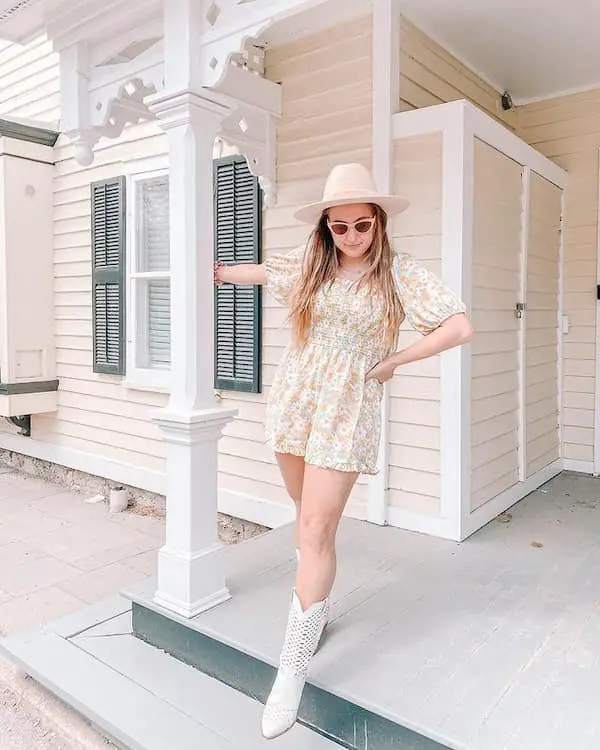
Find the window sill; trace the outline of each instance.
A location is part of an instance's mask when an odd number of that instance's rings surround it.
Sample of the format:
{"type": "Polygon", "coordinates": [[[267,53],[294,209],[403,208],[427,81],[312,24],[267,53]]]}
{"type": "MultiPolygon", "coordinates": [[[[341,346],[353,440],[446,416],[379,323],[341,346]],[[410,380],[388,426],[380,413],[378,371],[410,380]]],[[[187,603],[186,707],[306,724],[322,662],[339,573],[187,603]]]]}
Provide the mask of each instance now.
{"type": "Polygon", "coordinates": [[[128,375],[122,383],[125,388],[133,390],[162,393],[169,394],[171,389],[170,384],[170,372],[166,371],[160,372],[156,372],[148,370],[135,370],[128,375]]]}

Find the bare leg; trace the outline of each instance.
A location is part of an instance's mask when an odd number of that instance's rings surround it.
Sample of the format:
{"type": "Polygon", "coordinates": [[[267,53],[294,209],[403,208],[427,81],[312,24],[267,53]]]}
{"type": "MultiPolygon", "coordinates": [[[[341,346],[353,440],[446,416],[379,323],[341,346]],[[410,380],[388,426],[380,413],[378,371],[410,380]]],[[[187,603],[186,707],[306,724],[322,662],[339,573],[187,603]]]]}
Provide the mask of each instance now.
{"type": "Polygon", "coordinates": [[[304,609],[328,597],[334,582],[336,571],[335,539],[338,526],[345,506],[358,475],[357,473],[343,472],[313,466],[306,464],[302,496],[299,535],[301,555],[296,584],[297,595],[304,609]]]}
{"type": "Polygon", "coordinates": [[[306,464],[304,471],[299,527],[300,557],[296,587],[292,598],[278,672],[263,712],[262,733],[265,738],[271,739],[279,736],[290,729],[295,723],[310,661],[316,649],[327,622],[329,609],[329,594],[336,574],[335,538],[340,518],[358,474],[339,472],[306,464]]]}
{"type": "Polygon", "coordinates": [[[296,512],[295,545],[296,549],[299,549],[299,527],[301,511],[301,506],[305,467],[305,463],[302,457],[290,454],[274,453],[287,491],[295,505],[296,512]]]}

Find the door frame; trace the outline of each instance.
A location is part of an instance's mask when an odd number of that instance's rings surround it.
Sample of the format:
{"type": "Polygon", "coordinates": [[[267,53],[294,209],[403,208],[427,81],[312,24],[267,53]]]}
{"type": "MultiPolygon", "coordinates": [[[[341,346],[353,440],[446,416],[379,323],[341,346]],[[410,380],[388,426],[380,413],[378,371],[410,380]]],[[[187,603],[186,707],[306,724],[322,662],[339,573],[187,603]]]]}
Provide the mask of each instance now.
{"type": "MultiPolygon", "coordinates": [[[[563,206],[568,173],[481,109],[465,99],[451,102],[394,114],[392,118],[392,140],[441,132],[443,139],[442,170],[442,280],[461,295],[469,310],[471,301],[472,242],[474,175],[474,139],[478,138],[523,166],[527,167],[563,190],[563,206]]],[[[388,508],[388,520],[391,525],[410,530],[461,541],[469,536],[512,505],[562,470],[562,458],[487,502],[475,511],[470,509],[470,385],[471,363],[470,346],[464,346],[442,353],[440,361],[440,405],[441,481],[439,514],[431,515],[388,508]]],[[[562,339],[559,335],[558,342],[559,362],[557,380],[561,371],[562,339]]],[[[562,281],[559,281],[559,316],[562,310],[562,281]]],[[[557,381],[559,406],[561,402],[560,383],[557,381]]]]}
{"type": "MultiPolygon", "coordinates": [[[[594,436],[593,459],[591,471],[595,476],[600,474],[600,302],[596,299],[595,357],[594,408],[594,436]]],[[[596,188],[597,192],[598,204],[596,214],[597,221],[596,244],[596,279],[597,289],[600,288],[600,147],[596,148],[597,179],[597,184],[596,188]]],[[[568,466],[574,470],[589,471],[589,469],[584,467],[568,466]]]]}

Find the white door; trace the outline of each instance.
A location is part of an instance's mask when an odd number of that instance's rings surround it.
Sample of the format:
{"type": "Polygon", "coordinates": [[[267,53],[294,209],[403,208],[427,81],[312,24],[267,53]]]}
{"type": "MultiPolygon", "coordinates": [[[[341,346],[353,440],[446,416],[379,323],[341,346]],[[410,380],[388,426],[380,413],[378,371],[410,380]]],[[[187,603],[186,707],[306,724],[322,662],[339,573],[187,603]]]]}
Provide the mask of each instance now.
{"type": "Polygon", "coordinates": [[[521,451],[521,323],[515,314],[515,306],[522,294],[522,245],[523,205],[522,194],[523,166],[476,138],[474,172],[474,226],[472,268],[473,282],[471,315],[475,334],[472,344],[471,385],[471,484],[470,513],[475,511],[489,501],[520,482],[521,451]]]}
{"type": "Polygon", "coordinates": [[[530,176],[529,207],[527,225],[527,241],[524,349],[525,368],[524,379],[524,412],[523,416],[524,436],[522,479],[530,478],[557,460],[560,456],[559,395],[559,297],[562,190],[533,171],[530,176]]]}

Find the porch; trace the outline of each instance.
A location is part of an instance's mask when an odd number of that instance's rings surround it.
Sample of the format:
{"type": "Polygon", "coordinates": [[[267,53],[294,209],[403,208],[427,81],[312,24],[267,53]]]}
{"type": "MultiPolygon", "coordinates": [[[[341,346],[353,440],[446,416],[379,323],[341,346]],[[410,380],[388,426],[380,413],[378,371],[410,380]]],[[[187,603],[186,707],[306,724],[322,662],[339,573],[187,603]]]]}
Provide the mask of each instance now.
{"type": "MultiPolygon", "coordinates": [[[[300,714],[302,724],[279,743],[284,747],[324,748],[334,744],[305,728],[307,724],[345,747],[484,750],[553,750],[597,748],[600,737],[600,720],[596,706],[600,674],[600,620],[596,583],[600,570],[597,480],[564,472],[462,543],[344,519],[339,540],[339,574],[333,596],[332,622],[325,645],[315,658],[300,714]]],[[[290,527],[284,527],[227,550],[228,585],[233,595],[231,601],[187,621],[154,605],[152,580],[128,592],[131,601],[115,600],[47,627],[41,632],[11,637],[1,647],[13,660],[127,747],[149,750],[173,750],[172,736],[177,736],[177,747],[258,747],[260,707],[273,677],[295,565],[290,527]]]]}

